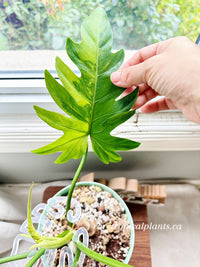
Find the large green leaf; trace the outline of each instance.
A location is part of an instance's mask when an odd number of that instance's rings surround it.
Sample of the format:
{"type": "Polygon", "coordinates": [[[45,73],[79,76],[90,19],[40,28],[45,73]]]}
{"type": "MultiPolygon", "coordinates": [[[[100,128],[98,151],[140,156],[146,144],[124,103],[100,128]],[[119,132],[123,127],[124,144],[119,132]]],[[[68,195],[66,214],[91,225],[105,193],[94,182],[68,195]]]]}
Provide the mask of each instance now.
{"type": "Polygon", "coordinates": [[[126,139],[111,136],[110,133],[113,129],[131,117],[135,113],[131,108],[136,100],[138,93],[138,88],[123,98],[116,100],[122,94],[122,89],[112,84],[110,80],[110,76],[113,71],[116,71],[123,62],[124,54],[123,49],[115,53],[111,53],[112,45],[112,31],[107,17],[103,9],[97,8],[83,23],[81,29],[81,35],[82,39],[81,43],[75,43],[68,37],[66,46],[67,52],[72,61],[77,65],[81,73],[81,77],[76,76],[73,72],[60,58],[56,58],[56,69],[62,85],[54,79],[46,69],[45,74],[45,78],[47,89],[54,100],[57,104],[68,116],[66,116],[34,106],[39,117],[48,124],[64,133],[62,137],[50,144],[33,151],[38,154],[48,154],[61,151],[62,153],[55,162],[58,163],[63,163],[72,158],[76,159],[81,157],[86,151],[88,144],[88,137],[90,137],[94,151],[104,163],[121,161],[121,157],[115,152],[118,150],[129,150],[138,147],[139,143],[126,139]]]}

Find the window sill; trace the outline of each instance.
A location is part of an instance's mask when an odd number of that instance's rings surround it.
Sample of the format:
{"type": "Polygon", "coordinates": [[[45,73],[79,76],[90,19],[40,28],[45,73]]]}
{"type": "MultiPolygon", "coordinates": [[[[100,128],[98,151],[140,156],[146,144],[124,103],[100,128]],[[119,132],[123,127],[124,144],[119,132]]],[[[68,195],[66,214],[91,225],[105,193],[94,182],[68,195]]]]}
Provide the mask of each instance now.
{"type": "MultiPolygon", "coordinates": [[[[146,114],[138,113],[135,115],[125,123],[114,130],[113,134],[120,137],[125,137],[142,143],[140,147],[134,151],[195,151],[200,150],[200,125],[187,121],[179,111],[172,111],[170,112],[162,112],[148,115],[146,114]]],[[[62,133],[48,126],[34,114],[13,114],[0,114],[0,153],[27,153],[31,150],[38,148],[54,141],[62,135],[62,133]]],[[[53,104],[47,103],[48,108],[54,110],[53,104]]],[[[91,152],[91,144],[89,149],[91,152]]]]}
{"type": "MultiPolygon", "coordinates": [[[[36,116],[33,105],[37,105],[50,110],[60,112],[60,110],[53,101],[46,90],[44,79],[20,79],[12,80],[1,80],[0,87],[0,153],[28,153],[29,151],[52,142],[61,136],[62,132],[55,130],[47,125],[36,116]]],[[[139,112],[125,123],[114,130],[113,134],[120,137],[125,137],[142,143],[140,147],[134,151],[200,151],[200,125],[191,122],[184,118],[182,114],[178,111],[167,111],[153,114],[143,114],[139,112]]],[[[89,147],[91,152],[91,144],[89,147]]]]}

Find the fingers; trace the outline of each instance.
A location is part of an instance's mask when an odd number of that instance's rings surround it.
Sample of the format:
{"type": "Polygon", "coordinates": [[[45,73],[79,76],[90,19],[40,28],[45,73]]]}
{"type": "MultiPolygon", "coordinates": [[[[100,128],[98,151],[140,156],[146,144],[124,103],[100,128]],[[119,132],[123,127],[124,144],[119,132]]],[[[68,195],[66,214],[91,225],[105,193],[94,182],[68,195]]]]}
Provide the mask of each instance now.
{"type": "Polygon", "coordinates": [[[149,101],[156,97],[157,95],[158,97],[158,93],[154,90],[150,88],[146,90],[141,94],[139,95],[136,102],[133,107],[133,109],[137,109],[144,105],[149,101]]]}
{"type": "Polygon", "coordinates": [[[170,42],[172,42],[172,39],[168,39],[168,40],[153,44],[152,44],[141,49],[134,53],[132,57],[125,62],[120,68],[119,70],[121,70],[125,68],[127,68],[134,65],[141,63],[150,58],[161,53],[166,49],[170,42]]]}
{"type": "Polygon", "coordinates": [[[165,98],[160,99],[156,101],[145,104],[140,110],[144,113],[151,113],[163,110],[176,109],[177,109],[177,108],[173,102],[169,99],[164,97],[165,98]]]}
{"type": "Polygon", "coordinates": [[[139,94],[141,94],[146,90],[150,88],[147,84],[139,84],[139,85],[133,86],[128,88],[124,90],[120,97],[122,98],[123,97],[130,93],[134,90],[135,90],[137,86],[139,87],[139,94]]]}
{"type": "Polygon", "coordinates": [[[146,80],[146,74],[149,63],[152,58],[153,61],[154,56],[155,56],[163,52],[172,40],[170,39],[168,40],[150,45],[139,50],[127,61],[125,62],[117,72],[112,73],[111,77],[111,81],[116,85],[124,88],[131,87],[138,84],[144,83],[148,82],[146,80]]]}
{"type": "MultiPolygon", "coordinates": [[[[142,84],[140,85],[139,86],[139,95],[136,101],[136,102],[132,108],[133,109],[137,109],[139,108],[154,98],[159,95],[158,93],[146,84],[142,84]]],[[[136,86],[135,86],[128,88],[122,93],[121,98],[132,92],[134,89],[135,91],[136,86]]]]}
{"type": "Polygon", "coordinates": [[[132,57],[123,64],[120,68],[120,70],[127,68],[134,65],[141,63],[151,57],[157,54],[159,45],[160,45],[159,43],[155,43],[155,44],[150,45],[141,49],[134,53],[132,57]]]}
{"type": "Polygon", "coordinates": [[[152,88],[150,87],[149,86],[149,85],[145,83],[137,85],[139,86],[139,94],[141,94],[146,90],[152,88]]]}
{"type": "Polygon", "coordinates": [[[146,83],[146,72],[147,66],[146,62],[144,62],[137,65],[132,66],[118,71],[111,74],[111,82],[118,86],[126,88],[131,87],[138,84],[145,83],[146,83]]]}
{"type": "Polygon", "coordinates": [[[122,98],[130,93],[134,90],[135,90],[137,86],[132,86],[134,87],[130,87],[124,90],[120,97],[121,98],[122,98]]]}

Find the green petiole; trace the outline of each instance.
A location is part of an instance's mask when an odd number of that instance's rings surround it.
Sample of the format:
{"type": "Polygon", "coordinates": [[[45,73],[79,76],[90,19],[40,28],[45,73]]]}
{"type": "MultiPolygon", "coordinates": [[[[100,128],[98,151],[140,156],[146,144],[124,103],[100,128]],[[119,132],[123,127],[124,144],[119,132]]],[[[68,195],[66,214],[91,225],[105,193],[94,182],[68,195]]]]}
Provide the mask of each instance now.
{"type": "MultiPolygon", "coordinates": [[[[74,189],[74,188],[79,177],[81,171],[83,167],[86,160],[88,151],[88,147],[87,146],[86,152],[83,156],[80,163],[78,168],[72,181],[72,183],[69,190],[67,199],[66,210],[66,217],[67,215],[67,214],[70,209],[71,204],[71,200],[74,189]]],[[[71,227],[72,227],[72,223],[68,221],[68,225],[71,227]]]]}
{"type": "Polygon", "coordinates": [[[13,261],[24,259],[28,257],[30,253],[31,252],[25,252],[27,253],[23,253],[19,254],[6,257],[0,259],[0,264],[1,264],[13,261]]]}
{"type": "Polygon", "coordinates": [[[81,251],[77,248],[76,249],[75,255],[73,263],[71,267],[77,267],[77,265],[80,255],[81,251]]]}
{"type": "Polygon", "coordinates": [[[37,262],[38,259],[45,253],[45,249],[43,248],[42,248],[39,250],[38,251],[31,259],[25,266],[26,267],[32,267],[35,262],[37,262]]]}

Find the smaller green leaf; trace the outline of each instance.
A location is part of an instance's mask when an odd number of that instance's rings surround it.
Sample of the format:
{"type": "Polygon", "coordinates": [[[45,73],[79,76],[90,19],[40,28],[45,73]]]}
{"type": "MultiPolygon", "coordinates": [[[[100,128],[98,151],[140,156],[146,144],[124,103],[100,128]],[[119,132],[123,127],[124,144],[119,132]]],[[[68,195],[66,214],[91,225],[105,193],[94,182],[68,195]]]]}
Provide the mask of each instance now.
{"type": "Polygon", "coordinates": [[[90,258],[91,258],[97,261],[112,267],[134,267],[130,265],[129,265],[119,261],[113,259],[98,253],[94,251],[93,251],[87,247],[81,242],[76,239],[78,238],[73,238],[73,241],[78,248],[85,254],[90,258]]]}
{"type": "Polygon", "coordinates": [[[28,201],[27,217],[28,219],[28,231],[30,235],[37,244],[34,244],[31,248],[31,249],[39,247],[47,249],[53,249],[61,247],[67,244],[71,241],[74,234],[75,233],[71,230],[67,230],[65,231],[61,234],[56,237],[44,237],[39,235],[34,227],[33,222],[32,224],[31,209],[31,197],[32,189],[34,185],[34,183],[33,183],[30,189],[28,201]]]}
{"type": "Polygon", "coordinates": [[[58,235],[57,237],[61,238],[66,236],[67,234],[71,232],[71,230],[67,229],[69,230],[66,230],[58,235]]]}
{"type": "Polygon", "coordinates": [[[38,243],[42,241],[43,240],[42,238],[38,233],[34,227],[33,222],[32,224],[31,208],[31,195],[34,184],[35,183],[33,183],[30,189],[28,200],[27,216],[28,226],[27,230],[28,230],[29,233],[35,242],[38,243]]]}
{"type": "Polygon", "coordinates": [[[48,249],[54,249],[59,248],[65,245],[68,245],[71,241],[74,234],[74,232],[73,231],[69,231],[64,237],[53,237],[55,238],[50,240],[48,239],[44,240],[37,244],[35,244],[29,249],[39,248],[37,247],[48,249]]]}
{"type": "MultiPolygon", "coordinates": [[[[71,230],[67,230],[63,232],[56,237],[56,238],[60,237],[59,238],[66,236],[70,231],[71,230]]],[[[54,241],[55,239],[55,237],[43,236],[42,235],[42,239],[45,240],[54,241]]],[[[27,234],[20,234],[20,236],[28,238],[32,238],[32,236],[27,234]]]]}

